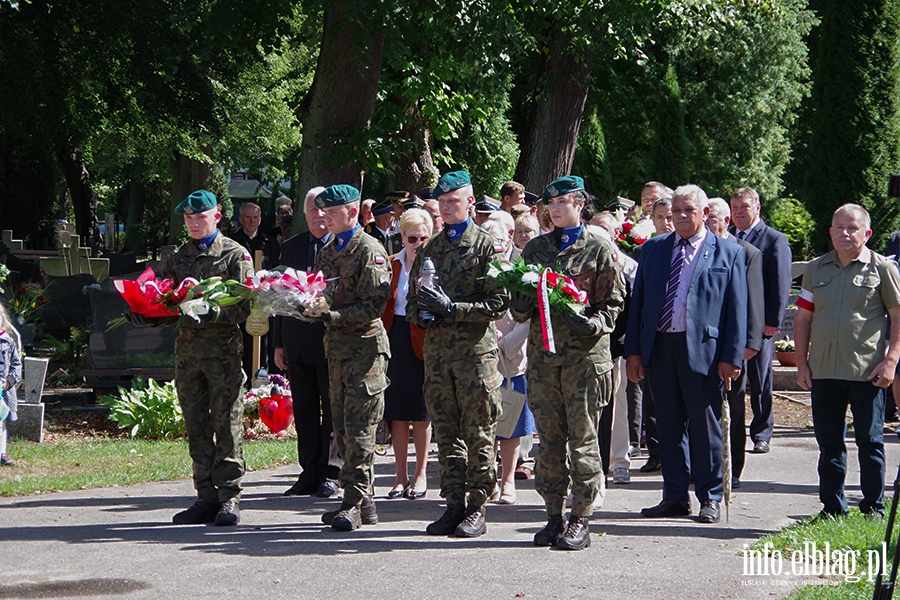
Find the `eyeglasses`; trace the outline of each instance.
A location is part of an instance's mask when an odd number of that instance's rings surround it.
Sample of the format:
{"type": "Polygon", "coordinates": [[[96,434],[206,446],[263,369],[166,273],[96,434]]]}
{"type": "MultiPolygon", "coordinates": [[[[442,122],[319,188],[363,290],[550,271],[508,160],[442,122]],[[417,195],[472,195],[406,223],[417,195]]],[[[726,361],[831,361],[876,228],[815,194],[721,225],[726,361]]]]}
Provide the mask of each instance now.
{"type": "Polygon", "coordinates": [[[431,237],[429,236],[423,236],[419,237],[410,235],[406,238],[408,243],[410,244],[414,244],[418,242],[419,241],[423,242],[423,243],[431,237]]]}

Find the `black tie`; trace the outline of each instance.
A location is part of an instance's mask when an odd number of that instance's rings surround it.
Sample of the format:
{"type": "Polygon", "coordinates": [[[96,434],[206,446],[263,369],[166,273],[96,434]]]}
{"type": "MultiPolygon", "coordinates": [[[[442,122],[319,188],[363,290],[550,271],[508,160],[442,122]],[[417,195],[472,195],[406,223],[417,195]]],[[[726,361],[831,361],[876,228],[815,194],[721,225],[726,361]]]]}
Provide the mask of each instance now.
{"type": "Polygon", "coordinates": [[[737,239],[742,240],[745,238],[745,234],[743,231],[739,231],[738,234],[737,239]]]}
{"type": "Polygon", "coordinates": [[[313,270],[315,266],[318,254],[323,246],[322,240],[320,239],[312,238],[309,245],[308,249],[308,253],[307,270],[313,270]]]}

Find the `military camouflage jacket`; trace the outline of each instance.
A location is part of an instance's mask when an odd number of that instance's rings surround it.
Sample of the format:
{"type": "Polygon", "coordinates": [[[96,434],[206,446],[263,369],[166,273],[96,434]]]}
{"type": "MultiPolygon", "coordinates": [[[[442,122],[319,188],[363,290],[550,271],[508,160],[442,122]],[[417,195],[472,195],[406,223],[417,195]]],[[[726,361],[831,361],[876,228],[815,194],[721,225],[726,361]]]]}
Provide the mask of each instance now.
{"type": "MultiPolygon", "coordinates": [[[[198,281],[217,276],[225,280],[232,279],[243,283],[252,271],[252,264],[247,250],[238,243],[227,237],[220,231],[206,250],[201,251],[193,241],[189,241],[178,248],[163,265],[163,277],[173,278],[176,286],[190,276],[198,281]]],[[[212,315],[202,318],[200,323],[189,317],[181,317],[182,329],[188,328],[193,329],[234,328],[238,324],[245,321],[250,312],[251,303],[249,299],[234,305],[222,308],[218,319],[214,321],[212,315]]],[[[178,319],[173,317],[169,322],[178,319]]]]}
{"type": "Polygon", "coordinates": [[[336,248],[337,238],[333,237],[323,248],[317,259],[316,268],[322,272],[328,284],[326,294],[330,303],[330,318],[324,340],[327,359],[343,359],[357,357],[362,350],[390,355],[388,339],[381,318],[390,295],[391,268],[387,253],[379,242],[359,229],[339,252],[336,248]]]}
{"type": "Polygon", "coordinates": [[[528,343],[528,360],[556,366],[575,364],[587,360],[596,363],[601,373],[613,368],[610,350],[610,334],[614,329],[616,317],[623,307],[625,291],[615,258],[617,251],[612,243],[584,228],[580,236],[571,246],[561,251],[559,238],[552,232],[532,239],[524,248],[523,257],[526,263],[548,267],[573,279],[580,289],[588,293],[588,304],[584,314],[599,325],[599,333],[595,336],[581,336],[572,332],[562,317],[551,316],[556,349],[555,355],[545,351],[536,305],[525,313],[515,311],[514,316],[519,323],[532,318],[528,343]]]}
{"type": "Polygon", "coordinates": [[[491,235],[471,222],[464,232],[452,243],[444,232],[430,238],[418,251],[410,273],[407,300],[407,320],[426,329],[424,348],[426,356],[432,352],[440,353],[441,357],[456,360],[478,356],[497,349],[497,338],[493,322],[503,316],[508,307],[509,297],[505,289],[492,280],[484,279],[490,262],[506,260],[502,250],[491,235]],[[429,324],[422,320],[416,298],[416,286],[422,261],[426,256],[431,258],[435,266],[439,286],[456,305],[453,321],[441,320],[429,324]]]}

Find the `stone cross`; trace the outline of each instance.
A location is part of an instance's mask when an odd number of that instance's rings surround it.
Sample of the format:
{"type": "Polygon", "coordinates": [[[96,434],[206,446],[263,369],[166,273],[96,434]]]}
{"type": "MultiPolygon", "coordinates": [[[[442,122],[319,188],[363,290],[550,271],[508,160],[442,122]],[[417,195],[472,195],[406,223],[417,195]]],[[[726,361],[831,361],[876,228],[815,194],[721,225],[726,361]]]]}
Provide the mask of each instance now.
{"type": "Polygon", "coordinates": [[[47,274],[57,276],[68,276],[85,273],[93,275],[98,282],[107,279],[109,275],[109,259],[101,258],[91,258],[91,249],[87,247],[80,247],[80,237],[74,234],[70,239],[70,245],[61,249],[59,257],[40,258],[40,266],[47,274]]]}

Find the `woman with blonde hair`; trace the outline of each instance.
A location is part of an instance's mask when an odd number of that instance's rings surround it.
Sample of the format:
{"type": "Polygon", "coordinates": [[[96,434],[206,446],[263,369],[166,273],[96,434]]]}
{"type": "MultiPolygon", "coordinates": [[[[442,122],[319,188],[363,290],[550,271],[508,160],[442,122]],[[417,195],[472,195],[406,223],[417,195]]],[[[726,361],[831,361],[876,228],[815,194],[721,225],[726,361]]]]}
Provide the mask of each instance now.
{"type": "Polygon", "coordinates": [[[423,209],[410,209],[404,211],[400,220],[400,231],[403,249],[391,258],[392,271],[391,292],[382,318],[390,340],[391,357],[387,373],[391,383],[385,393],[384,419],[389,422],[396,467],[395,482],[387,496],[392,499],[402,497],[416,499],[425,496],[427,488],[426,472],[428,451],[431,435],[431,425],[424,399],[424,369],[423,352],[424,330],[406,321],[406,299],[409,288],[409,273],[418,249],[432,234],[432,217],[423,209]],[[415,476],[411,485],[407,469],[407,460],[410,422],[412,426],[416,460],[415,476]]]}
{"type": "Polygon", "coordinates": [[[18,335],[14,329],[6,307],[0,302],[0,466],[16,466],[7,454],[7,442],[8,434],[6,423],[17,420],[17,406],[16,387],[21,379],[21,361],[17,344],[18,335]]]}

